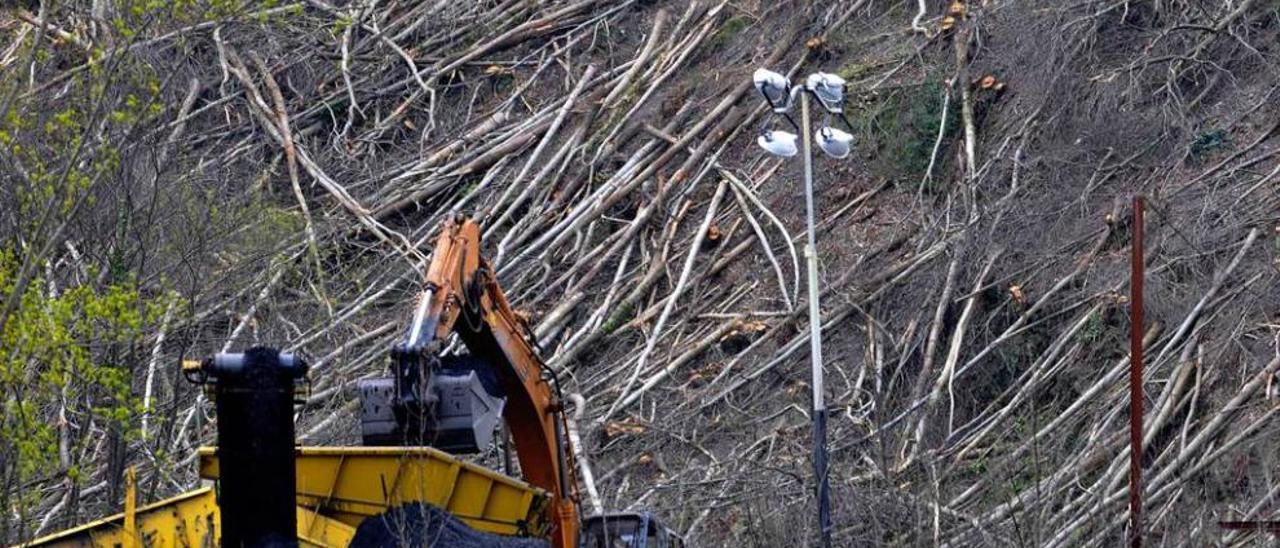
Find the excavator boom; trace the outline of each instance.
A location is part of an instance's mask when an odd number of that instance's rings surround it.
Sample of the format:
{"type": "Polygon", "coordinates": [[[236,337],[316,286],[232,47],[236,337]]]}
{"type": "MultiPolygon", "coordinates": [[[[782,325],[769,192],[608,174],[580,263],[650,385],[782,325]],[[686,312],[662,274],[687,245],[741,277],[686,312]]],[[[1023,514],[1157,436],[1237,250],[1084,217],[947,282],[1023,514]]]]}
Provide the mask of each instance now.
{"type": "Polygon", "coordinates": [[[530,330],[511,307],[486,260],[480,254],[480,229],[475,221],[461,216],[444,221],[410,326],[392,352],[392,377],[362,381],[362,423],[366,445],[431,445],[455,452],[478,451],[486,447],[499,411],[513,440],[524,480],[551,494],[552,545],[562,548],[576,546],[579,520],[572,453],[567,447],[562,400],[550,372],[539,355],[530,330]],[[456,333],[470,352],[467,356],[440,356],[452,333],[456,333]]]}
{"type": "Polygon", "coordinates": [[[409,326],[391,352],[391,376],[360,381],[362,435],[368,447],[296,447],[294,441],[294,406],[309,367],[302,357],[263,346],[183,364],[183,375],[212,392],[218,417],[218,447],[200,450],[200,477],[217,480],[217,491],[204,488],[141,508],[135,505],[132,487],[124,513],[33,541],[32,546],[126,546],[194,544],[232,546],[423,546],[432,522],[424,517],[428,510],[445,514],[452,523],[474,534],[545,538],[554,548],[624,546],[636,548],[682,548],[682,539],[647,512],[594,515],[583,520],[579,513],[575,469],[558,381],[540,357],[532,332],[511,306],[480,252],[480,229],[473,220],[457,216],[444,222],[409,326]],[[504,420],[515,447],[523,482],[451,455],[487,449],[499,420],[504,420]],[[454,333],[467,346],[466,355],[448,351],[454,333]],[[410,517],[419,520],[418,526],[405,525],[410,517]]]}

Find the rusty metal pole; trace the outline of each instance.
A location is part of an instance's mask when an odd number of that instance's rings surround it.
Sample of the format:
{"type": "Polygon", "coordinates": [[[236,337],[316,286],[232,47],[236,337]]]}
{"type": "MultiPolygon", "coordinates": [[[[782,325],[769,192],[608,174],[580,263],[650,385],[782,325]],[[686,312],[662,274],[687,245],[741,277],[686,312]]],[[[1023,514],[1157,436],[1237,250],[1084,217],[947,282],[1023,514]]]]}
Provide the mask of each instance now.
{"type": "Polygon", "coordinates": [[[1133,205],[1130,313],[1131,317],[1130,330],[1131,359],[1130,370],[1130,471],[1129,485],[1130,547],[1139,548],[1142,543],[1142,475],[1141,464],[1143,452],[1143,368],[1143,330],[1144,234],[1144,198],[1140,194],[1133,197],[1133,205]]]}

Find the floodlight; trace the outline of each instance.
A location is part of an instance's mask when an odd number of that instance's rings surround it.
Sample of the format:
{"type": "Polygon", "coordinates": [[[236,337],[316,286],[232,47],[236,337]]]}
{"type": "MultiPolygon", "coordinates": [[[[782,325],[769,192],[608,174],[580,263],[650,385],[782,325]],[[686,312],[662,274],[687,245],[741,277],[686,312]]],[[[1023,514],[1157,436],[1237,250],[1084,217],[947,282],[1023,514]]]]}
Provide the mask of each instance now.
{"type": "Polygon", "coordinates": [[[827,111],[835,113],[843,111],[845,80],[834,74],[819,72],[808,76],[806,83],[806,88],[811,91],[827,111]]]}
{"type": "Polygon", "coordinates": [[[791,84],[787,76],[761,68],[755,71],[753,75],[753,81],[756,88],[766,99],[775,112],[785,112],[791,108],[791,84]]]}
{"type": "Polygon", "coordinates": [[[854,137],[850,133],[831,127],[822,127],[814,134],[819,146],[827,155],[837,159],[843,159],[849,155],[854,137]]]}
{"type": "Polygon", "coordinates": [[[797,139],[797,135],[783,131],[770,131],[768,130],[761,133],[756,142],[768,152],[775,155],[785,157],[790,157],[795,156],[798,152],[797,139]]]}

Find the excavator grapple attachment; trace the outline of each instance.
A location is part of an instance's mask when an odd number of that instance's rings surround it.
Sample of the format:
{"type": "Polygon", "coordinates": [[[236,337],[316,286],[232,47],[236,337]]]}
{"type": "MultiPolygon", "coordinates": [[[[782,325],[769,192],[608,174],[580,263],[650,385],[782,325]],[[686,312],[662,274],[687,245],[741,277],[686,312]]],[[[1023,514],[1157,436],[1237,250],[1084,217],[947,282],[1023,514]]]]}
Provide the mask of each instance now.
{"type": "Polygon", "coordinates": [[[490,367],[478,358],[464,355],[442,357],[430,373],[421,394],[417,394],[410,404],[396,398],[396,382],[394,378],[365,379],[358,383],[361,405],[361,423],[363,443],[367,446],[409,446],[426,445],[456,454],[480,452],[491,443],[493,434],[501,419],[505,403],[490,367]]]}
{"type": "Polygon", "coordinates": [[[359,397],[362,441],[364,446],[396,446],[405,445],[404,441],[406,437],[396,418],[393,407],[395,400],[395,380],[389,377],[358,380],[357,387],[359,397]]]}

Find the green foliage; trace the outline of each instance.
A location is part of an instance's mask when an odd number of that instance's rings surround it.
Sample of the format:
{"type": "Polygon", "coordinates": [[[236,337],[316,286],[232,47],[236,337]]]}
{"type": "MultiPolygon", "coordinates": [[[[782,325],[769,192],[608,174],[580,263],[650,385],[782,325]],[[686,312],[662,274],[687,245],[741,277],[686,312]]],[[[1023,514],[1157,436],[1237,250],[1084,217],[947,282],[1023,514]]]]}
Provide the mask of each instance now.
{"type": "MultiPolygon", "coordinates": [[[[259,196],[255,201],[245,205],[238,211],[228,213],[216,208],[210,211],[211,215],[219,218],[224,223],[236,223],[244,227],[234,238],[234,244],[229,248],[236,249],[250,257],[262,257],[274,255],[287,243],[281,236],[300,234],[306,224],[299,211],[283,209],[264,196],[259,196]]],[[[218,200],[212,194],[200,200],[204,203],[214,204],[218,200]]]]}
{"type": "Polygon", "coordinates": [[[1192,163],[1198,164],[1203,162],[1207,157],[1215,152],[1229,147],[1232,143],[1232,139],[1229,133],[1226,129],[1216,129],[1199,134],[1193,141],[1190,146],[1190,159],[1192,163]]]}
{"type": "Polygon", "coordinates": [[[1091,313],[1082,329],[1080,337],[1087,344],[1091,344],[1105,337],[1107,326],[1104,320],[1101,312],[1096,311],[1091,313]]]}
{"type": "Polygon", "coordinates": [[[727,20],[711,37],[708,41],[708,51],[715,51],[720,49],[727,44],[735,37],[751,25],[751,19],[742,15],[737,15],[727,20]]]}
{"type": "Polygon", "coordinates": [[[635,313],[635,306],[631,304],[627,304],[618,309],[612,314],[607,319],[601,326],[601,331],[607,335],[611,334],[631,319],[635,313]]]}
{"type": "Polygon", "coordinates": [[[873,100],[866,114],[858,120],[863,142],[871,143],[876,149],[871,165],[880,176],[914,183],[921,179],[928,166],[941,124],[943,137],[939,158],[946,158],[945,151],[954,138],[958,128],[959,108],[954,99],[948,107],[945,121],[942,115],[944,100],[944,87],[936,81],[924,85],[891,90],[873,100]]]}
{"type": "MultiPolygon", "coordinates": [[[[121,0],[110,2],[110,20],[96,33],[81,33],[75,23],[86,6],[51,5],[49,15],[77,37],[57,43],[48,36],[37,45],[34,32],[10,35],[12,67],[23,66],[0,83],[7,110],[0,112],[0,158],[6,167],[0,181],[0,286],[0,474],[7,486],[0,494],[7,518],[0,520],[0,545],[29,533],[34,504],[47,504],[55,483],[101,481],[107,468],[87,459],[106,447],[113,458],[128,458],[131,443],[140,436],[141,390],[134,391],[147,362],[151,339],[165,310],[184,310],[164,288],[174,286],[198,295],[197,274],[183,270],[214,230],[251,229],[235,233],[275,252],[302,224],[295,214],[262,205],[244,214],[214,185],[201,185],[203,173],[181,164],[181,146],[161,149],[188,80],[148,50],[128,46],[198,23],[234,16],[252,24],[252,15],[274,7],[277,0],[121,0]],[[207,218],[224,225],[182,222],[207,218]]],[[[182,48],[193,33],[164,41],[182,48]]]]}
{"type": "MultiPolygon", "coordinates": [[[[117,16],[110,21],[112,29],[120,36],[126,39],[134,39],[140,35],[149,36],[170,30],[174,27],[251,16],[259,23],[269,23],[268,14],[264,13],[280,6],[282,2],[277,0],[115,0],[117,16]]],[[[301,3],[295,3],[279,14],[285,16],[300,13],[303,8],[301,3]]]]}
{"type": "MultiPolygon", "coordinates": [[[[29,260],[42,249],[61,250],[59,239],[68,237],[66,222],[101,222],[84,214],[104,198],[120,203],[118,190],[138,174],[127,162],[141,162],[147,154],[137,154],[139,128],[165,115],[164,80],[154,64],[143,58],[119,54],[120,48],[111,51],[101,43],[86,44],[86,49],[51,47],[46,41],[35,54],[37,79],[48,76],[43,72],[68,67],[84,68],[61,73],[65,78],[54,92],[28,94],[25,78],[11,78],[0,82],[0,94],[11,98],[8,110],[0,114],[0,156],[6,164],[0,208],[9,228],[0,238],[8,262],[29,260]]],[[[119,17],[111,24],[123,37],[180,24],[175,14],[202,12],[196,0],[126,0],[112,4],[119,17]]],[[[131,255],[132,243],[119,243],[131,220],[131,209],[120,209],[118,226],[78,242],[104,251],[84,258],[89,269],[106,267],[112,283],[127,280],[132,267],[125,258],[131,255]],[[109,265],[94,265],[92,261],[107,256],[109,265]]],[[[52,305],[66,302],[79,314],[118,313],[93,307],[119,297],[106,288],[96,301],[74,289],[56,297],[42,310],[55,319],[72,313],[52,305]]],[[[6,331],[25,324],[33,309],[25,299],[13,320],[0,319],[6,331]]],[[[7,332],[5,359],[20,359],[7,350],[13,343],[39,341],[7,332]]],[[[15,58],[27,57],[36,43],[29,39],[18,44],[15,58]]],[[[105,371],[87,377],[89,382],[112,384],[105,371]]],[[[40,294],[38,285],[25,288],[21,300],[40,294]]],[[[44,265],[57,259],[37,256],[32,264],[44,265]]],[[[21,417],[23,408],[11,409],[21,417]]],[[[55,375],[67,369],[52,368],[55,375]]]]}
{"type": "Polygon", "coordinates": [[[6,205],[20,213],[18,231],[30,243],[39,242],[38,228],[47,217],[66,218],[79,204],[93,205],[92,188],[96,182],[121,170],[129,133],[139,124],[158,118],[165,111],[160,100],[161,80],[156,70],[146,63],[132,59],[118,60],[109,75],[103,64],[91,61],[103,52],[99,48],[92,53],[89,70],[73,75],[57,103],[41,95],[18,98],[0,120],[0,152],[20,168],[12,173],[21,176],[9,183],[14,202],[6,205]]]}
{"type": "Polygon", "coordinates": [[[870,72],[875,65],[853,62],[839,68],[834,73],[847,81],[853,81],[870,72]]]}
{"type": "Polygon", "coordinates": [[[340,35],[353,25],[355,21],[352,17],[345,15],[341,15],[333,22],[333,33],[336,35],[340,35]]]}
{"type": "MultiPolygon", "coordinates": [[[[5,412],[0,420],[0,436],[9,446],[19,482],[23,483],[58,472],[60,432],[86,427],[91,423],[114,427],[128,438],[137,435],[130,422],[141,410],[139,400],[132,394],[130,367],[122,358],[155,323],[173,297],[146,299],[132,280],[99,288],[82,285],[57,290],[48,281],[37,278],[19,298],[17,308],[8,318],[0,335],[0,401],[5,412]]],[[[14,292],[19,263],[14,249],[0,249],[0,298],[6,299],[14,292]]],[[[84,443],[85,435],[65,435],[72,444],[84,443]]]]}

